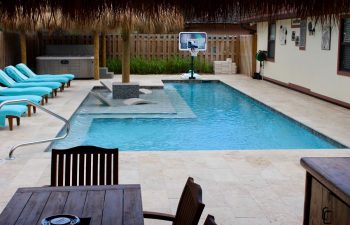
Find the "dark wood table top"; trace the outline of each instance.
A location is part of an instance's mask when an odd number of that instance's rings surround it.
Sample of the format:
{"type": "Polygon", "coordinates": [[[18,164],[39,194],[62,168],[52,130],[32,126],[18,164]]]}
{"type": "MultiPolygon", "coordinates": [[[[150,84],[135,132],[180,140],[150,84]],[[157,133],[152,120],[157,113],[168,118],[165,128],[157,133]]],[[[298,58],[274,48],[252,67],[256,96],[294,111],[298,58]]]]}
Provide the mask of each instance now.
{"type": "Polygon", "coordinates": [[[301,164],[307,171],[310,174],[322,183],[325,187],[331,191],[344,201],[346,204],[350,205],[350,157],[307,157],[301,159],[301,164]]]}
{"type": "Polygon", "coordinates": [[[3,211],[0,215],[0,225],[25,224],[31,225],[40,224],[42,219],[49,216],[61,214],[69,214],[84,218],[91,217],[90,225],[144,225],[140,185],[112,185],[110,186],[88,186],[66,187],[47,187],[19,188],[14,195],[3,211]]]}

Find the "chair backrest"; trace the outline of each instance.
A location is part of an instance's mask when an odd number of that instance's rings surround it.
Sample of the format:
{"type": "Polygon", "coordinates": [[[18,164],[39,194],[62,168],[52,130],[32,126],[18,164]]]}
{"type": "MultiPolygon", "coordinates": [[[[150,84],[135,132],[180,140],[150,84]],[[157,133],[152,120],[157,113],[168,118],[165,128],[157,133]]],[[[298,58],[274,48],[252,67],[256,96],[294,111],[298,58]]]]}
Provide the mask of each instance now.
{"type": "Polygon", "coordinates": [[[214,216],[210,215],[208,215],[204,223],[204,225],[217,225],[215,221],[215,220],[214,216]]]}
{"type": "Polygon", "coordinates": [[[108,149],[92,146],[78,146],[70,149],[60,150],[52,149],[51,176],[51,186],[67,186],[100,185],[107,185],[118,184],[118,156],[119,152],[118,149],[108,149]]]}
{"type": "Polygon", "coordinates": [[[5,72],[0,69],[0,84],[1,82],[4,86],[9,87],[13,86],[16,82],[5,73],[5,72]]]}
{"type": "Polygon", "coordinates": [[[33,77],[37,76],[28,66],[22,63],[20,63],[16,65],[16,68],[23,74],[28,77],[33,77]]]}
{"type": "Polygon", "coordinates": [[[4,70],[7,75],[17,82],[21,82],[26,80],[29,78],[24,75],[17,69],[13,66],[11,65],[6,67],[5,66],[4,70]]]}
{"type": "Polygon", "coordinates": [[[197,225],[199,221],[201,215],[205,206],[202,202],[202,190],[200,186],[194,182],[193,178],[189,177],[187,181],[181,196],[173,224],[174,225],[197,225]]]}

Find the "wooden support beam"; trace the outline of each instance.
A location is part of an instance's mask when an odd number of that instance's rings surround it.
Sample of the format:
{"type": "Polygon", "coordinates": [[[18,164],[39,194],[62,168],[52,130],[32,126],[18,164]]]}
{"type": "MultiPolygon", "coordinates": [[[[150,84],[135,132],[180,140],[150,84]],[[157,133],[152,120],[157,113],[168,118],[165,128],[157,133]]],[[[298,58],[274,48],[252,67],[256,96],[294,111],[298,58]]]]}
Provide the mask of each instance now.
{"type": "Polygon", "coordinates": [[[101,35],[102,41],[102,62],[101,60],[102,67],[106,67],[107,65],[106,66],[107,62],[106,64],[107,57],[106,46],[106,34],[104,31],[101,35]]]}
{"type": "Polygon", "coordinates": [[[99,34],[98,32],[94,32],[93,37],[94,35],[94,78],[95,80],[99,80],[100,79],[99,68],[100,70],[99,61],[99,34]]]}
{"type": "Polygon", "coordinates": [[[21,58],[21,62],[25,64],[27,64],[27,57],[26,40],[26,35],[24,31],[21,31],[20,34],[20,44],[21,58]]]}
{"type": "Polygon", "coordinates": [[[240,49],[240,39],[239,37],[235,37],[234,46],[234,62],[236,63],[237,69],[237,73],[240,73],[241,64],[241,60],[240,56],[241,58],[240,49]]]}
{"type": "Polygon", "coordinates": [[[122,40],[123,44],[122,49],[123,47],[122,64],[122,83],[129,83],[130,81],[130,32],[128,31],[123,31],[121,37],[122,35],[122,40]]]}
{"type": "Polygon", "coordinates": [[[252,62],[253,74],[258,71],[256,71],[257,69],[256,62],[257,62],[256,58],[257,50],[257,34],[255,33],[253,37],[252,55],[252,62]]]}

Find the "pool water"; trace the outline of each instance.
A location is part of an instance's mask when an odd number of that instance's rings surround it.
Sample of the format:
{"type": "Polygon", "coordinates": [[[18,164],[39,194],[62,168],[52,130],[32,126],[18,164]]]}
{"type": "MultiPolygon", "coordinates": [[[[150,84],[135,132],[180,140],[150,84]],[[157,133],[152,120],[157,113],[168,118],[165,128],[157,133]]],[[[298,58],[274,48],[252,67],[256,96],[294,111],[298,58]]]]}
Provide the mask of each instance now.
{"type": "MultiPolygon", "coordinates": [[[[104,147],[116,147],[122,150],[223,150],[288,149],[321,149],[340,148],[340,145],[321,136],[264,105],[221,83],[165,83],[165,92],[175,89],[191,109],[196,117],[190,118],[92,118],[87,131],[81,138],[78,131],[74,143],[66,143],[63,139],[64,148],[82,144],[87,145],[96,145],[104,147]]],[[[78,121],[72,121],[72,127],[82,123],[87,119],[83,117],[78,121]]],[[[75,120],[80,119],[76,116],[75,120]]]]}

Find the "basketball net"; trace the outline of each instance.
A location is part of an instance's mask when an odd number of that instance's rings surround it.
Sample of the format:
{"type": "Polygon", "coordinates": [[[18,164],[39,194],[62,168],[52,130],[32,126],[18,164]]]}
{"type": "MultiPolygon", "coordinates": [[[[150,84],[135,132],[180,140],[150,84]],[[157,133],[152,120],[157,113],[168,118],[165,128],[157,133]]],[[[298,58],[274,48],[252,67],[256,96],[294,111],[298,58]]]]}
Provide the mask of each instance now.
{"type": "Polygon", "coordinates": [[[197,48],[192,48],[189,50],[191,54],[191,56],[196,57],[197,57],[198,53],[199,53],[199,49],[197,48]]]}

